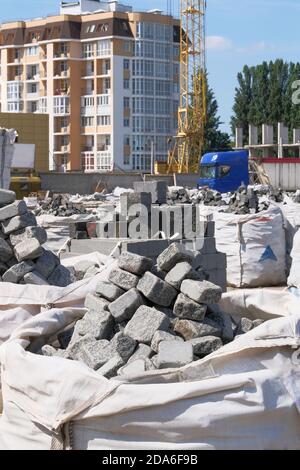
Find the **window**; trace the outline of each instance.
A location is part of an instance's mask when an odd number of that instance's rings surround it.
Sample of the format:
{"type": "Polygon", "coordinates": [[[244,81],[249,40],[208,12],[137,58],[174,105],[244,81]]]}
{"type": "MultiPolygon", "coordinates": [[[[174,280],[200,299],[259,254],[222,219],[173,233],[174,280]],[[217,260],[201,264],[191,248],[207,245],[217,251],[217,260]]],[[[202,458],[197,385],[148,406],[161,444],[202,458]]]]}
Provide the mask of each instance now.
{"type": "Polygon", "coordinates": [[[139,22],[137,24],[137,37],[142,39],[154,39],[154,25],[153,23],[139,22]]]}
{"type": "Polygon", "coordinates": [[[159,78],[171,79],[171,67],[169,62],[156,62],[155,67],[155,76],[159,78]]]}
{"type": "Polygon", "coordinates": [[[123,66],[124,70],[130,70],[130,60],[128,59],[124,59],[123,62],[123,66]]]}
{"type": "Polygon", "coordinates": [[[84,43],[82,49],[82,54],[84,58],[90,58],[94,57],[94,44],[92,43],[84,43]]]}
{"type": "Polygon", "coordinates": [[[96,29],[96,25],[94,24],[90,25],[88,25],[86,29],[86,32],[89,33],[94,33],[96,29]]]}
{"type": "Polygon", "coordinates": [[[155,48],[155,55],[156,59],[166,60],[170,60],[171,56],[171,49],[169,44],[161,43],[156,43],[155,48]]]}
{"type": "Polygon", "coordinates": [[[130,108],[130,98],[128,97],[124,97],[123,103],[124,109],[130,108]]]}
{"type": "Polygon", "coordinates": [[[81,126],[84,127],[92,127],[94,124],[94,117],[89,116],[85,116],[81,118],[81,126]]]}
{"type": "Polygon", "coordinates": [[[37,93],[37,84],[35,83],[36,84],[31,84],[29,88],[29,93],[37,93]]]}
{"type": "Polygon", "coordinates": [[[67,146],[69,143],[69,137],[67,136],[62,136],[61,138],[61,142],[62,146],[67,146]]]}
{"type": "Polygon", "coordinates": [[[56,115],[65,114],[69,114],[69,97],[54,97],[54,114],[56,115]]]}
{"type": "Polygon", "coordinates": [[[175,61],[175,58],[178,59],[180,54],[180,49],[179,45],[174,45],[173,48],[173,57],[175,61]]]}
{"type": "Polygon", "coordinates": [[[213,165],[201,165],[200,168],[200,177],[204,179],[212,179],[216,178],[217,175],[216,174],[217,167],[213,165]]]}
{"type": "Polygon", "coordinates": [[[223,165],[225,166],[220,166],[219,169],[219,174],[220,178],[222,178],[229,175],[231,168],[230,166],[227,166],[223,165]]]}
{"type": "Polygon", "coordinates": [[[7,105],[7,111],[10,112],[19,112],[23,110],[23,103],[19,102],[8,102],[7,105]]]}
{"type": "Polygon", "coordinates": [[[125,165],[129,165],[130,163],[130,156],[124,156],[123,160],[123,164],[125,165]]]}
{"type": "Polygon", "coordinates": [[[81,99],[81,103],[82,107],[93,107],[94,105],[94,97],[84,97],[82,98],[81,99]]]}
{"type": "Polygon", "coordinates": [[[109,96],[105,95],[102,95],[97,97],[97,106],[105,106],[109,105],[109,96]]]}
{"type": "Polygon", "coordinates": [[[123,48],[124,52],[129,53],[131,52],[131,43],[128,41],[124,41],[123,46],[123,48]]]}
{"type": "Polygon", "coordinates": [[[111,51],[111,41],[109,40],[99,40],[97,44],[97,55],[98,57],[110,55],[111,51]]]}
{"type": "Polygon", "coordinates": [[[102,116],[98,116],[97,119],[97,125],[100,126],[107,126],[111,124],[111,117],[109,116],[105,116],[106,115],[102,116]]]}
{"type": "Polygon", "coordinates": [[[129,118],[125,118],[124,121],[124,127],[130,127],[130,119],[129,118]]]}
{"type": "Polygon", "coordinates": [[[39,112],[42,113],[47,113],[47,98],[45,97],[39,99],[39,112]]]}
{"type": "Polygon", "coordinates": [[[173,82],[173,93],[174,93],[176,94],[180,92],[180,84],[177,82],[173,82]]]}
{"type": "Polygon", "coordinates": [[[169,116],[171,112],[171,103],[169,100],[163,99],[157,99],[156,102],[156,114],[169,116]]]}
{"type": "Polygon", "coordinates": [[[22,97],[22,92],[23,88],[22,84],[17,83],[13,82],[14,83],[8,83],[7,86],[7,100],[15,101],[21,99],[22,97]]]}
{"type": "Polygon", "coordinates": [[[106,23],[102,24],[104,23],[100,24],[99,24],[97,28],[97,31],[102,32],[107,32],[109,28],[109,25],[106,23]]]}
{"type": "Polygon", "coordinates": [[[126,135],[124,137],[124,146],[130,146],[130,136],[126,135]]]}
{"type": "Polygon", "coordinates": [[[38,53],[38,48],[39,50],[38,46],[30,46],[32,47],[27,47],[26,50],[26,55],[29,56],[36,56],[38,53]]]}
{"type": "Polygon", "coordinates": [[[130,81],[128,79],[124,79],[123,84],[124,89],[130,89],[130,81]]]}

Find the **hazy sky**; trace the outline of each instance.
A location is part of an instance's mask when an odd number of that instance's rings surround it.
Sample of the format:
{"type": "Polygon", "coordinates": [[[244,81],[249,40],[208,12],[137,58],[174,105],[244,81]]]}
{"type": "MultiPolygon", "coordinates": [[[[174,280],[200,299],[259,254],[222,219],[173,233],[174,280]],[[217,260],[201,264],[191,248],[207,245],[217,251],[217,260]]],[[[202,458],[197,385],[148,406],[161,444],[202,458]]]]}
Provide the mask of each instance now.
{"type": "MultiPolygon", "coordinates": [[[[261,61],[279,58],[296,61],[300,59],[299,55],[300,43],[300,30],[299,26],[300,0],[207,0],[207,50],[207,62],[210,84],[214,88],[220,107],[220,113],[226,129],[228,128],[230,119],[237,73],[241,70],[244,64],[255,65],[261,61]]],[[[59,8],[59,0],[8,0],[0,11],[0,22],[11,20],[34,18],[57,12],[59,8]]],[[[152,8],[158,8],[167,10],[167,5],[172,3],[173,13],[178,16],[179,0],[125,0],[124,3],[133,5],[136,10],[144,10],[152,8]]]]}

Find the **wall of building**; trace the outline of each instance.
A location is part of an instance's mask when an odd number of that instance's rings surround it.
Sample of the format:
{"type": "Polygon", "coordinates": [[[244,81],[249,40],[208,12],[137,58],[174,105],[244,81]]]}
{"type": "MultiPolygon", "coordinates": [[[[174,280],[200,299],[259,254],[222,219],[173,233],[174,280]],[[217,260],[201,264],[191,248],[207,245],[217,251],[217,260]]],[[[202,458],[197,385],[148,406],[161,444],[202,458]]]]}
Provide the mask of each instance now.
{"type": "Polygon", "coordinates": [[[38,172],[44,172],[48,170],[49,166],[49,119],[48,115],[20,113],[0,113],[0,127],[16,129],[19,135],[18,140],[19,143],[28,144],[35,144],[35,170],[38,172]]]}
{"type": "MultiPolygon", "coordinates": [[[[42,190],[51,190],[57,192],[76,194],[89,194],[94,193],[98,183],[99,183],[99,191],[106,187],[108,192],[112,192],[116,187],[129,188],[133,189],[133,183],[137,181],[142,181],[142,175],[134,173],[106,174],[92,174],[70,173],[63,174],[59,173],[41,173],[42,186],[42,190]]],[[[198,175],[193,174],[189,175],[176,175],[177,185],[196,188],[198,175]]],[[[167,181],[168,185],[174,186],[174,180],[173,176],[153,176],[147,175],[146,180],[163,180],[167,181]]]]}
{"type": "Polygon", "coordinates": [[[264,163],[265,170],[269,176],[272,185],[277,188],[281,188],[288,191],[294,191],[300,188],[300,163],[299,159],[283,159],[286,161],[283,162],[278,159],[267,159],[264,163]]]}

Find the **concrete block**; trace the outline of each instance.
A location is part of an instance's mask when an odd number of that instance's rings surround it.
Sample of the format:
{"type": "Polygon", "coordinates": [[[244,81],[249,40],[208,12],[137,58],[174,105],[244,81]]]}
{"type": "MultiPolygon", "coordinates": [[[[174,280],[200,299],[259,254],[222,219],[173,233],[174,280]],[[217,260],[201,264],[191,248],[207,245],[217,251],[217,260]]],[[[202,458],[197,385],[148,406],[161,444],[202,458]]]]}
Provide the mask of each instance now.
{"type": "Polygon", "coordinates": [[[144,359],[138,359],[129,363],[120,369],[118,371],[118,375],[131,376],[137,376],[144,373],[147,369],[146,362],[144,359]]]}
{"type": "Polygon", "coordinates": [[[145,344],[139,344],[138,348],[130,358],[128,361],[128,364],[137,360],[141,359],[145,359],[150,358],[152,354],[152,350],[151,347],[145,344]]]}
{"type": "Polygon", "coordinates": [[[30,261],[26,262],[23,262],[16,264],[4,273],[2,278],[3,282],[18,283],[25,275],[34,270],[35,266],[33,265],[35,264],[30,261]]]}
{"type": "Polygon", "coordinates": [[[159,350],[157,360],[157,364],[159,369],[170,368],[179,368],[184,366],[193,362],[193,348],[191,344],[182,342],[170,341],[162,341],[159,346],[159,350]]]}
{"type": "Polygon", "coordinates": [[[226,293],[227,287],[227,280],[226,269],[221,270],[217,269],[213,269],[215,270],[206,270],[207,276],[207,280],[212,283],[220,287],[221,287],[222,291],[226,293]]]}
{"type": "Polygon", "coordinates": [[[120,213],[124,216],[133,215],[130,210],[133,206],[139,212],[145,209],[150,215],[152,200],[151,193],[143,193],[125,193],[120,196],[120,213]],[[140,207],[143,206],[143,208],[140,207]]]}
{"type": "Polygon", "coordinates": [[[178,296],[174,306],[174,312],[175,316],[179,318],[192,320],[196,321],[200,321],[204,318],[207,311],[207,306],[203,304],[201,305],[187,297],[183,294],[178,295],[178,296]]]}
{"type": "Polygon", "coordinates": [[[25,275],[23,279],[24,279],[25,284],[30,284],[39,286],[44,285],[49,285],[49,284],[46,279],[41,276],[37,271],[33,271],[26,274],[25,275]]]}
{"type": "Polygon", "coordinates": [[[135,254],[127,252],[123,252],[120,256],[118,262],[118,267],[126,271],[139,276],[143,275],[146,271],[150,271],[153,266],[153,262],[151,259],[135,254]]]}
{"type": "Polygon", "coordinates": [[[0,189],[0,207],[1,207],[14,203],[16,199],[16,195],[13,191],[2,189],[0,189]]]}
{"type": "Polygon", "coordinates": [[[108,308],[109,302],[90,293],[86,296],[84,307],[93,312],[98,312],[104,310],[108,311],[108,308]]]}
{"type": "Polygon", "coordinates": [[[175,265],[174,268],[169,271],[165,278],[165,281],[179,291],[183,280],[188,279],[199,280],[201,275],[197,273],[194,269],[190,263],[184,262],[182,262],[175,265]]]}
{"type": "Polygon", "coordinates": [[[109,340],[113,335],[113,331],[114,323],[113,318],[109,312],[102,309],[97,311],[93,310],[88,312],[84,317],[84,318],[76,323],[75,330],[76,335],[81,336],[89,335],[93,337],[98,340],[109,340]]]}
{"type": "Polygon", "coordinates": [[[133,288],[128,291],[116,300],[110,304],[108,308],[115,319],[119,323],[130,320],[138,308],[144,303],[143,299],[141,295],[137,289],[133,288]]]}
{"type": "Polygon", "coordinates": [[[52,274],[56,267],[60,264],[60,260],[59,259],[54,253],[49,250],[44,250],[44,248],[41,255],[36,261],[36,269],[41,275],[47,279],[52,274]]]}
{"type": "Polygon", "coordinates": [[[99,368],[97,372],[104,377],[108,379],[110,379],[116,376],[117,376],[119,370],[123,365],[124,367],[124,362],[122,358],[120,356],[116,355],[115,356],[111,358],[108,362],[101,367],[99,368]]]}
{"type": "Polygon", "coordinates": [[[151,344],[151,348],[154,352],[158,353],[160,343],[163,341],[172,341],[183,342],[183,339],[180,337],[165,331],[157,330],[154,335],[151,344]]]}
{"type": "Polygon", "coordinates": [[[162,270],[167,272],[171,270],[177,263],[185,261],[191,263],[194,257],[192,252],[186,250],[185,247],[177,243],[173,243],[164,251],[158,256],[157,260],[157,264],[158,268],[162,270]]]}
{"type": "Polygon", "coordinates": [[[181,287],[181,292],[194,301],[199,303],[208,305],[211,304],[217,304],[221,300],[222,294],[222,290],[220,287],[213,284],[207,281],[183,280],[181,287]]]}
{"type": "Polygon", "coordinates": [[[169,240],[163,240],[157,239],[159,240],[154,240],[138,241],[140,240],[132,241],[127,241],[122,244],[122,250],[132,253],[134,253],[142,256],[151,257],[152,259],[156,259],[169,245],[169,240]]]}
{"type": "Polygon", "coordinates": [[[14,217],[11,219],[6,220],[2,222],[2,229],[4,234],[9,235],[13,232],[20,230],[28,226],[36,226],[37,224],[35,216],[32,213],[28,212],[28,213],[18,216],[14,217]]]}
{"type": "Polygon", "coordinates": [[[101,281],[97,284],[96,289],[96,294],[101,297],[102,297],[110,302],[113,302],[123,295],[125,292],[124,290],[114,285],[109,282],[103,281],[101,281]]]}
{"type": "Polygon", "coordinates": [[[205,235],[203,236],[210,238],[214,238],[215,236],[215,222],[213,221],[209,221],[205,223],[205,235]]]}
{"type": "Polygon", "coordinates": [[[42,255],[43,251],[43,250],[38,240],[34,239],[30,239],[17,244],[14,248],[14,252],[16,257],[19,262],[27,260],[32,260],[36,259],[42,255]]]}
{"type": "Polygon", "coordinates": [[[27,206],[25,202],[23,200],[19,201],[16,201],[13,203],[4,207],[0,208],[0,222],[2,222],[5,220],[10,219],[16,216],[22,215],[28,212],[27,206]]]}
{"type": "Polygon", "coordinates": [[[189,320],[179,320],[175,321],[174,329],[175,333],[177,333],[183,337],[187,341],[191,339],[207,336],[212,336],[221,337],[222,333],[222,327],[213,321],[205,318],[201,322],[197,322],[189,320]]]}
{"type": "Polygon", "coordinates": [[[12,249],[8,243],[4,239],[0,238],[0,260],[5,263],[6,262],[13,257],[14,254],[12,249]]]}
{"type": "Polygon", "coordinates": [[[154,335],[156,331],[160,329],[165,330],[169,327],[170,321],[166,315],[153,308],[145,306],[141,306],[136,312],[132,319],[128,323],[124,331],[125,335],[129,336],[139,342],[150,345],[154,335]]]}
{"type": "Polygon", "coordinates": [[[64,287],[68,286],[71,282],[71,274],[69,270],[62,265],[58,265],[52,273],[48,278],[48,281],[50,285],[52,285],[60,287],[64,287]]]}
{"type": "Polygon", "coordinates": [[[200,358],[202,358],[214,352],[219,349],[223,346],[222,340],[220,338],[213,336],[204,336],[206,337],[197,338],[193,339],[188,342],[192,345],[194,355],[200,358]]]}
{"type": "Polygon", "coordinates": [[[182,245],[188,250],[193,251],[197,251],[201,254],[212,254],[216,253],[216,245],[215,238],[202,237],[191,240],[189,240],[185,239],[181,241],[182,245]]]}
{"type": "Polygon", "coordinates": [[[177,296],[177,291],[171,286],[164,281],[154,275],[150,272],[146,272],[143,277],[138,283],[137,288],[145,297],[154,303],[161,306],[165,307],[169,307],[177,296]]]}
{"type": "Polygon", "coordinates": [[[167,183],[164,181],[149,181],[145,182],[136,182],[133,184],[135,193],[149,193],[151,194],[152,204],[166,204],[167,198],[167,183]]]}
{"type": "Polygon", "coordinates": [[[138,283],[139,279],[136,275],[133,274],[123,270],[116,268],[111,271],[109,275],[109,281],[110,281],[117,286],[126,291],[136,287],[138,283]]]}
{"type": "Polygon", "coordinates": [[[118,354],[124,361],[125,362],[127,362],[134,352],[136,348],[137,344],[136,340],[132,338],[121,332],[116,334],[110,342],[110,348],[112,352],[112,355],[118,354]]]}

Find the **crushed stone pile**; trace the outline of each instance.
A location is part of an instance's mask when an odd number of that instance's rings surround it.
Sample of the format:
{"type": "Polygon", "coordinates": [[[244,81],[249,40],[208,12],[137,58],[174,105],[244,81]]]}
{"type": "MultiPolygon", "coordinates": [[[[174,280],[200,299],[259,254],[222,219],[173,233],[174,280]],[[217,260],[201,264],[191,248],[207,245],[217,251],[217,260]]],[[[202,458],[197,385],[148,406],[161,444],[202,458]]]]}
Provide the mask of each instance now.
{"type": "Polygon", "coordinates": [[[182,367],[208,355],[263,323],[242,318],[237,325],[229,315],[224,313],[217,306],[222,296],[222,288],[203,279],[203,274],[197,253],[185,249],[182,245],[174,243],[161,253],[155,266],[149,258],[125,252],[120,256],[117,267],[111,271],[107,280],[98,283],[95,295],[88,294],[85,303],[87,311],[82,319],[53,338],[51,343],[43,346],[37,353],[47,356],[56,356],[80,361],[108,379],[120,375],[131,376],[150,370],[182,367]]]}
{"type": "Polygon", "coordinates": [[[29,212],[25,202],[16,200],[16,195],[14,192],[0,189],[0,281],[19,284],[50,285],[64,287],[70,284],[72,281],[71,273],[68,269],[61,265],[60,260],[54,253],[48,250],[44,249],[42,245],[47,242],[47,233],[45,229],[38,226],[35,216],[32,212],[29,212]]]}
{"type": "Polygon", "coordinates": [[[46,215],[53,215],[59,217],[69,217],[74,215],[83,214],[87,214],[86,208],[82,207],[80,203],[73,202],[70,198],[70,196],[66,194],[58,194],[40,203],[38,207],[34,211],[35,216],[46,215]]]}

